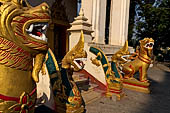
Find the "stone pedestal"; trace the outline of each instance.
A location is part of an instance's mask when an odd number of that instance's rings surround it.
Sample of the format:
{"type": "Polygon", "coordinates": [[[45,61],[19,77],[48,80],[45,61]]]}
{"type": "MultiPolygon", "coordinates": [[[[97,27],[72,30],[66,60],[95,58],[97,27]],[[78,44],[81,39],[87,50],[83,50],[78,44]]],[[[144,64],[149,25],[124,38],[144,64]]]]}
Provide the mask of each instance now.
{"type": "Polygon", "coordinates": [[[79,16],[75,18],[76,19],[72,22],[74,23],[71,23],[71,28],[67,30],[69,31],[67,32],[70,32],[69,41],[69,50],[75,46],[73,45],[76,45],[80,37],[81,31],[82,30],[84,34],[85,43],[91,42],[92,40],[92,38],[91,33],[93,32],[91,26],[93,26],[86,21],[88,20],[84,15],[82,7],[80,10],[79,16]]]}
{"type": "Polygon", "coordinates": [[[136,91],[145,93],[149,94],[150,92],[150,88],[149,90],[150,83],[146,82],[141,82],[133,78],[134,79],[124,79],[123,82],[123,87],[128,89],[136,91]]]}

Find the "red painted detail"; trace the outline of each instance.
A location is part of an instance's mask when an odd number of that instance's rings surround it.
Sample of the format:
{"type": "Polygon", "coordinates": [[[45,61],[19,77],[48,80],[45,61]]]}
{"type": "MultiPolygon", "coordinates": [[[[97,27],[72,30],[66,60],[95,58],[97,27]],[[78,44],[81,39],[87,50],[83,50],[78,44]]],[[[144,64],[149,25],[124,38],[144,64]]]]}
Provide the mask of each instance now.
{"type": "Polygon", "coordinates": [[[5,57],[1,59],[0,60],[1,61],[2,61],[6,58],[5,57]]]}
{"type": "Polygon", "coordinates": [[[7,45],[8,46],[10,46],[12,42],[10,40],[7,45]]]}
{"type": "Polygon", "coordinates": [[[27,18],[29,17],[22,16],[18,16],[21,17],[29,19],[27,18]]]}
{"type": "Polygon", "coordinates": [[[20,34],[16,32],[15,31],[15,35],[17,35],[21,37],[25,40],[26,40],[26,37],[21,34],[20,34]]]}
{"type": "Polygon", "coordinates": [[[14,110],[16,111],[20,111],[22,109],[19,107],[15,107],[14,110]]]}
{"type": "Polygon", "coordinates": [[[21,21],[13,20],[13,22],[20,23],[24,24],[26,22],[21,21]]]}
{"type": "Polygon", "coordinates": [[[141,57],[146,60],[150,62],[151,62],[151,60],[144,57],[140,55],[138,56],[141,57]]]}
{"type": "Polygon", "coordinates": [[[7,40],[3,40],[2,44],[6,45],[6,43],[10,42],[7,40]]]}
{"type": "Polygon", "coordinates": [[[32,89],[34,90],[28,95],[31,96],[36,92],[36,88],[32,89]]]}
{"type": "MultiPolygon", "coordinates": [[[[27,104],[27,106],[30,108],[28,109],[32,109],[34,105],[32,101],[31,100],[28,104],[27,100],[28,97],[27,96],[23,96],[22,101],[21,99],[22,103],[20,103],[20,98],[14,97],[5,96],[0,94],[0,99],[7,101],[15,101],[20,104],[21,104],[21,105],[14,108],[15,111],[21,111],[21,113],[26,113],[26,110],[22,110],[21,107],[22,104],[27,104]]],[[[28,95],[31,96],[35,93],[36,93],[36,88],[32,89],[34,90],[28,95]]]]}
{"type": "Polygon", "coordinates": [[[41,32],[36,32],[36,33],[39,37],[43,35],[42,34],[41,32]]]}
{"type": "Polygon", "coordinates": [[[0,55],[3,56],[6,58],[7,52],[4,52],[4,53],[0,55]]]}
{"type": "Polygon", "coordinates": [[[23,26],[23,24],[18,24],[18,27],[22,28],[23,26]]]}
{"type": "Polygon", "coordinates": [[[134,84],[126,82],[123,82],[124,84],[128,84],[129,85],[141,87],[145,88],[149,88],[146,86],[145,86],[134,84]]]}
{"type": "Polygon", "coordinates": [[[28,62],[23,68],[23,70],[27,70],[30,65],[32,62],[28,62]]]}
{"type": "Polygon", "coordinates": [[[17,28],[16,30],[18,33],[23,34],[23,31],[17,28]]]}
{"type": "Polygon", "coordinates": [[[14,44],[12,48],[15,49],[17,46],[14,44]]]}
{"type": "Polygon", "coordinates": [[[119,94],[123,91],[117,92],[113,90],[110,90],[109,92],[117,94],[119,94]]]}
{"type": "Polygon", "coordinates": [[[22,103],[25,104],[27,103],[27,96],[24,96],[22,100],[22,103]]]}
{"type": "Polygon", "coordinates": [[[22,113],[26,113],[26,110],[23,110],[22,113]]]}
{"type": "Polygon", "coordinates": [[[34,19],[36,16],[38,20],[39,18],[39,16],[35,14],[31,14],[35,16],[34,19]]]}
{"type": "Polygon", "coordinates": [[[0,99],[4,100],[5,101],[14,101],[19,102],[20,99],[16,97],[12,97],[6,96],[0,94],[0,99]]]}
{"type": "Polygon", "coordinates": [[[47,19],[50,19],[50,15],[49,17],[48,15],[44,13],[44,17],[47,19]]]}
{"type": "MultiPolygon", "coordinates": [[[[8,66],[10,67],[14,67],[13,66],[18,63],[20,58],[16,59],[18,60],[13,60],[16,61],[12,64],[8,66]]],[[[20,65],[21,65],[21,64],[20,63],[20,65]]]]}
{"type": "Polygon", "coordinates": [[[89,78],[93,81],[90,81],[96,83],[99,87],[99,89],[106,91],[107,90],[107,86],[102,83],[99,81],[89,73],[85,70],[84,69],[79,72],[85,74],[85,76],[83,77],[89,78]]]}
{"type": "Polygon", "coordinates": [[[3,42],[4,38],[0,38],[0,44],[3,42]]]}
{"type": "Polygon", "coordinates": [[[143,69],[142,71],[142,67],[143,66],[139,67],[140,79],[141,80],[142,80],[142,76],[143,72],[142,74],[143,69]]]}
{"type": "Polygon", "coordinates": [[[110,88],[108,89],[113,90],[117,92],[120,92],[122,90],[118,90],[110,88]]]}
{"type": "MultiPolygon", "coordinates": [[[[0,99],[7,101],[14,101],[19,102],[20,98],[16,97],[13,97],[5,96],[1,94],[0,95],[0,99]]],[[[34,90],[28,95],[31,96],[36,92],[36,88],[32,89],[34,90]]]]}
{"type": "Polygon", "coordinates": [[[11,60],[13,56],[9,54],[8,59],[11,60]]]}
{"type": "Polygon", "coordinates": [[[151,60],[150,62],[145,61],[139,57],[138,57],[140,60],[148,64],[151,64],[151,60]]]}

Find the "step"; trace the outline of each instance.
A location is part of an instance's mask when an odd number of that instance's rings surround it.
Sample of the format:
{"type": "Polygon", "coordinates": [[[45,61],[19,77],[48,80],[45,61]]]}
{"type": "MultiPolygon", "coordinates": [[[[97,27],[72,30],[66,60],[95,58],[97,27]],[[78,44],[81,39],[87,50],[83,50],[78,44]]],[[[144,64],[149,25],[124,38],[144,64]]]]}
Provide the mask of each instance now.
{"type": "Polygon", "coordinates": [[[85,86],[87,86],[89,83],[89,79],[84,77],[83,78],[84,74],[78,73],[73,73],[72,77],[74,81],[79,88],[85,86]]]}
{"type": "Polygon", "coordinates": [[[101,98],[101,93],[93,90],[89,90],[91,91],[83,91],[81,94],[86,105],[95,101],[96,101],[101,98]]]}
{"type": "Polygon", "coordinates": [[[85,78],[84,75],[84,74],[78,72],[74,72],[72,78],[73,76],[73,79],[78,87],[80,91],[84,101],[86,105],[99,99],[101,96],[102,95],[101,92],[96,90],[98,87],[98,85],[94,83],[93,84],[89,78],[85,78]]]}

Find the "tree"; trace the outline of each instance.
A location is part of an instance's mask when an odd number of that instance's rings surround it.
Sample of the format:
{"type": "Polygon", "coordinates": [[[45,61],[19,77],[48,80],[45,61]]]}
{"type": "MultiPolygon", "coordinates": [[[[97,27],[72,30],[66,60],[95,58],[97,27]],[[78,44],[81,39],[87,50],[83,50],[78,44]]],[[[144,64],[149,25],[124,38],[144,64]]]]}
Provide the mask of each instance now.
{"type": "MultiPolygon", "coordinates": [[[[170,0],[142,0],[138,1],[135,7],[136,7],[136,11],[135,9],[136,15],[133,15],[136,17],[134,23],[133,29],[133,34],[137,40],[142,39],[145,37],[152,37],[155,41],[155,45],[154,50],[158,50],[160,47],[164,48],[169,46],[170,38],[169,39],[170,33],[170,0]]],[[[158,54],[157,51],[154,51],[156,55],[158,54]]],[[[129,40],[131,40],[131,37],[129,37],[129,40]]]]}

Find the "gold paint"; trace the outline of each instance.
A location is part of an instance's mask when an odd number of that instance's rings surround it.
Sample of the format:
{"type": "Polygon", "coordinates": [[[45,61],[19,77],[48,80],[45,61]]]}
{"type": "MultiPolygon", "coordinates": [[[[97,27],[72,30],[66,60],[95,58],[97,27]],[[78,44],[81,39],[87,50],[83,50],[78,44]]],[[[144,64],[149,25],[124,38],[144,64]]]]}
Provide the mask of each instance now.
{"type": "Polygon", "coordinates": [[[145,38],[142,40],[140,40],[140,47],[137,54],[136,53],[137,57],[134,60],[129,62],[125,64],[124,65],[122,70],[125,74],[124,79],[125,77],[124,82],[129,83],[133,85],[126,84],[124,83],[124,86],[127,88],[138,91],[148,93],[150,92],[148,86],[149,88],[149,83],[147,79],[147,71],[152,60],[151,57],[152,57],[152,53],[154,41],[152,38],[145,38]],[[136,72],[139,72],[139,80],[138,80],[134,78],[133,77],[136,72]],[[145,88],[139,87],[141,86],[145,86],[145,88]],[[133,86],[135,85],[141,85],[139,86],[133,86]]]}
{"type": "MultiPolygon", "coordinates": [[[[54,95],[56,103],[57,111],[61,113],[83,113],[84,111],[84,106],[82,106],[82,102],[83,102],[81,94],[75,83],[72,79],[69,79],[72,77],[73,71],[77,71],[80,70],[74,63],[73,61],[77,58],[87,58],[87,55],[85,51],[84,50],[84,38],[82,30],[81,32],[81,36],[79,41],[65,56],[62,61],[62,68],[66,69],[67,73],[66,75],[62,75],[62,73],[58,72],[57,71],[58,76],[58,80],[54,82],[53,90],[56,90],[60,92],[55,95],[54,95]],[[63,85],[62,84],[61,76],[67,76],[69,80],[69,82],[72,88],[71,90],[73,93],[73,95],[66,95],[65,91],[68,88],[63,85]],[[63,103],[59,101],[63,99],[64,99],[68,101],[68,103],[63,103]]],[[[52,77],[56,77],[55,73],[54,75],[53,73],[52,77]]],[[[51,52],[52,53],[51,56],[53,56],[53,53],[51,52]]],[[[57,65],[56,67],[58,67],[57,65]]]]}
{"type": "Polygon", "coordinates": [[[126,41],[123,47],[124,48],[122,48],[114,54],[113,55],[111,59],[111,61],[116,62],[116,63],[120,62],[121,64],[126,62],[122,57],[123,55],[127,55],[131,53],[128,51],[128,41],[126,41]]]}
{"type": "MultiPolygon", "coordinates": [[[[108,61],[107,57],[105,55],[102,51],[102,50],[98,48],[96,48],[100,50],[100,52],[102,52],[106,59],[106,64],[103,64],[102,66],[103,68],[108,67],[107,71],[105,73],[106,76],[105,77],[107,85],[107,88],[106,97],[112,97],[114,94],[117,98],[117,100],[120,100],[125,94],[122,92],[120,91],[122,91],[123,87],[123,78],[120,72],[118,72],[120,76],[120,78],[116,78],[115,76],[115,72],[113,72],[112,68],[108,61]],[[118,92],[119,92],[121,93],[115,93],[111,90],[114,90],[118,92]],[[115,82],[116,81],[118,82],[115,82]]],[[[128,41],[126,41],[123,47],[112,56],[111,62],[114,62],[117,66],[120,62],[122,63],[127,62],[121,57],[124,55],[125,55],[129,54],[128,47],[128,41]]],[[[101,53],[98,53],[95,59],[93,59],[91,58],[92,63],[96,65],[97,66],[101,66],[99,65],[99,61],[100,61],[102,57],[101,53]],[[100,60],[96,59],[100,56],[100,60]]]]}
{"type": "Polygon", "coordinates": [[[80,70],[77,65],[73,62],[75,60],[73,59],[80,58],[87,58],[87,54],[85,50],[84,52],[84,36],[83,31],[81,31],[81,35],[79,40],[77,44],[68,52],[62,60],[62,68],[69,69],[72,67],[70,66],[74,66],[74,71],[79,71],[80,70]]]}
{"type": "MultiPolygon", "coordinates": [[[[55,60],[54,63],[57,71],[59,71],[59,67],[57,61],[55,60]]],[[[55,56],[54,55],[51,49],[49,48],[48,50],[51,54],[52,58],[55,59],[55,56]]],[[[46,56],[46,60],[47,58],[49,56],[46,56]]]]}
{"type": "Polygon", "coordinates": [[[41,69],[42,69],[45,56],[43,53],[38,53],[40,54],[37,54],[34,61],[34,65],[32,73],[32,77],[35,82],[39,82],[39,77],[38,76],[41,69]]]}
{"type": "Polygon", "coordinates": [[[140,92],[146,93],[150,93],[150,91],[149,87],[150,83],[146,82],[141,82],[135,79],[125,79],[123,80],[124,84],[123,82],[123,87],[129,89],[134,90],[140,92]],[[126,84],[129,83],[131,84],[126,84]],[[132,84],[134,85],[129,85],[132,84]],[[141,86],[143,87],[140,87],[141,86]]]}
{"type": "Polygon", "coordinates": [[[97,65],[95,66],[100,66],[102,64],[98,61],[100,60],[90,58],[90,60],[93,62],[91,63],[97,65]]]}
{"type": "MultiPolygon", "coordinates": [[[[106,96],[109,97],[111,96],[111,90],[114,89],[118,91],[122,91],[123,87],[123,78],[120,72],[117,70],[119,74],[120,78],[116,78],[114,74],[116,74],[111,70],[111,66],[110,65],[108,70],[110,71],[107,73],[111,73],[107,81],[108,87],[109,87],[107,91],[106,96]],[[114,80],[118,82],[120,83],[112,82],[110,81],[114,80]]],[[[116,64],[117,68],[118,69],[118,65],[126,62],[122,57],[123,55],[127,55],[129,54],[128,47],[128,41],[126,41],[123,47],[118,51],[116,53],[112,55],[111,62],[114,62],[116,64]]],[[[114,94],[117,96],[117,100],[119,100],[124,96],[126,95],[122,92],[123,93],[118,94],[114,94]]]]}
{"type": "Polygon", "coordinates": [[[133,76],[133,74],[139,71],[140,73],[140,80],[141,82],[146,81],[147,81],[147,71],[149,66],[151,62],[152,49],[154,48],[147,48],[145,47],[147,43],[154,43],[154,40],[151,38],[145,38],[142,40],[140,40],[140,45],[139,56],[134,60],[125,64],[123,67],[123,72],[125,73],[125,77],[128,78],[134,77],[133,76]],[[142,72],[140,72],[140,67],[141,69],[142,72]]]}
{"type": "MultiPolygon", "coordinates": [[[[20,98],[21,94],[26,93],[30,94],[35,87],[36,87],[35,81],[36,81],[38,81],[37,77],[37,73],[39,72],[41,66],[37,62],[35,65],[33,73],[34,73],[32,78],[33,61],[33,57],[40,54],[45,52],[47,49],[47,43],[41,40],[36,39],[30,36],[26,31],[30,24],[38,22],[46,22],[48,23],[50,19],[48,5],[45,3],[43,3],[38,6],[34,7],[30,6],[26,0],[25,1],[27,5],[27,7],[22,5],[23,1],[24,0],[0,0],[2,4],[0,7],[0,62],[0,94],[9,97],[13,97],[20,98]],[[46,6],[46,9],[41,8],[46,6]],[[34,81],[33,78],[36,80],[34,81]]],[[[10,108],[15,105],[16,105],[20,107],[24,106],[19,103],[12,100],[0,102],[0,112],[10,113],[13,112],[10,108]]],[[[34,95],[29,97],[33,100],[35,100],[36,96],[36,92],[34,95]]],[[[42,60],[42,56],[41,59],[36,59],[36,62],[42,60]]],[[[33,109],[28,113],[31,113],[35,110],[33,109]]],[[[0,98],[1,101],[4,98],[0,98]]],[[[17,111],[15,112],[19,112],[21,111],[17,111]]]]}

